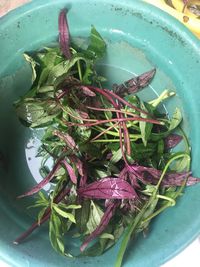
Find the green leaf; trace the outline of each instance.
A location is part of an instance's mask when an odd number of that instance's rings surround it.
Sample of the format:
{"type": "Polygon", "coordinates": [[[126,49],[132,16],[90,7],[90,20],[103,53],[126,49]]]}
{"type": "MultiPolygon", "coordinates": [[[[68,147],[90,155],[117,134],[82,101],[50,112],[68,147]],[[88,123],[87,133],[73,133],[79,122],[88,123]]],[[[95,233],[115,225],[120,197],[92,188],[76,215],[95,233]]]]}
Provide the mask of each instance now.
{"type": "Polygon", "coordinates": [[[66,74],[67,75],[71,69],[76,63],[77,61],[81,60],[85,61],[87,60],[83,57],[77,56],[75,55],[72,59],[64,61],[60,63],[55,66],[50,70],[49,75],[47,81],[47,85],[53,85],[56,80],[56,79],[64,74],[66,74]]]}
{"type": "Polygon", "coordinates": [[[87,224],[89,218],[90,212],[90,201],[88,200],[84,200],[82,204],[82,208],[81,209],[77,209],[75,213],[75,217],[77,226],[78,227],[80,232],[82,233],[86,232],[87,228],[86,224],[87,224]]]}
{"type": "Polygon", "coordinates": [[[63,203],[59,203],[58,206],[62,208],[67,210],[70,209],[79,209],[83,206],[74,204],[68,205],[67,205],[63,203]]]}
{"type": "Polygon", "coordinates": [[[104,253],[104,252],[115,244],[121,236],[124,230],[122,223],[116,221],[117,227],[113,226],[115,227],[108,226],[106,229],[106,232],[102,234],[97,242],[82,253],[82,255],[87,256],[98,256],[104,253]],[[104,237],[106,238],[101,238],[101,236],[104,237]],[[113,229],[114,227],[114,231],[113,229]],[[114,240],[113,238],[114,236],[114,240]]]}
{"type": "Polygon", "coordinates": [[[164,152],[164,143],[163,139],[162,139],[158,141],[157,148],[157,153],[160,158],[161,156],[164,152]]]}
{"type": "Polygon", "coordinates": [[[94,73],[93,67],[94,68],[92,63],[88,62],[86,65],[86,68],[82,79],[82,83],[88,85],[92,83],[91,78],[94,73]]]}
{"type": "Polygon", "coordinates": [[[144,190],[142,190],[142,193],[148,196],[150,196],[156,191],[156,187],[157,186],[148,184],[146,185],[144,190]]]}
{"type": "Polygon", "coordinates": [[[37,86],[37,90],[39,90],[39,89],[43,84],[44,86],[48,78],[50,70],[47,66],[46,68],[42,69],[42,71],[39,78],[37,86]]]}
{"type": "Polygon", "coordinates": [[[32,208],[43,207],[46,209],[49,205],[49,201],[45,194],[40,191],[37,195],[37,201],[36,199],[35,203],[28,207],[28,208],[32,208]]]}
{"type": "Polygon", "coordinates": [[[169,126],[167,131],[158,133],[152,133],[151,135],[151,139],[154,141],[156,141],[162,138],[165,138],[166,137],[179,126],[182,120],[182,115],[180,109],[176,108],[170,121],[169,122],[169,126]]]}
{"type": "Polygon", "coordinates": [[[109,239],[114,240],[115,239],[113,235],[108,233],[104,233],[99,236],[99,237],[103,239],[109,239]]]}
{"type": "Polygon", "coordinates": [[[74,215],[65,211],[61,209],[55,204],[53,204],[53,208],[56,212],[58,214],[62,217],[65,218],[69,219],[71,222],[76,223],[74,215]]]}
{"type": "MultiPolygon", "coordinates": [[[[181,157],[174,162],[174,164],[171,164],[171,170],[178,172],[183,172],[181,171],[189,170],[189,168],[191,161],[190,155],[187,153],[186,152],[184,157],[181,157]]],[[[172,158],[173,158],[182,154],[182,152],[177,152],[172,154],[171,153],[169,160],[172,158]]]]}
{"type": "Polygon", "coordinates": [[[79,205],[72,204],[67,206],[66,205],[66,209],[79,209],[83,206],[79,205]]]}
{"type": "Polygon", "coordinates": [[[32,82],[34,82],[35,81],[37,76],[35,68],[36,66],[36,62],[33,58],[28,55],[24,53],[24,57],[26,61],[30,63],[32,70],[32,82]]]}
{"type": "Polygon", "coordinates": [[[53,114],[55,115],[45,116],[43,117],[36,121],[37,122],[31,123],[30,127],[33,128],[38,127],[42,127],[47,124],[51,124],[53,121],[53,119],[59,114],[53,114]]]}
{"type": "MultiPolygon", "coordinates": [[[[62,189],[64,184],[65,184],[66,180],[66,176],[64,174],[57,182],[53,192],[51,196],[51,205],[55,205],[53,202],[57,194],[59,194],[60,190],[62,189]]],[[[59,168],[58,172],[60,170],[59,168]]],[[[62,167],[61,169],[63,169],[62,167]]]]}
{"type": "Polygon", "coordinates": [[[102,218],[104,213],[103,212],[99,206],[99,205],[95,203],[91,200],[90,206],[90,210],[89,219],[87,223],[87,228],[89,233],[92,233],[99,225],[101,221],[101,217],[102,218]]]}
{"type": "MultiPolygon", "coordinates": [[[[154,198],[153,200],[146,211],[143,216],[143,220],[144,220],[153,214],[158,204],[159,199],[158,198],[154,198]]],[[[144,222],[146,221],[143,222],[142,220],[141,222],[138,226],[137,228],[137,232],[140,232],[146,230],[149,225],[151,220],[147,220],[149,221],[144,222]]]]}
{"type": "Polygon", "coordinates": [[[118,253],[117,258],[115,265],[115,267],[121,267],[124,254],[126,250],[128,244],[131,237],[135,232],[137,228],[138,224],[139,224],[143,217],[145,212],[152,200],[150,200],[146,202],[146,203],[135,218],[134,218],[132,222],[128,227],[125,232],[123,239],[121,243],[120,249],[118,253]]]}
{"type": "Polygon", "coordinates": [[[84,143],[89,140],[89,139],[91,135],[91,130],[92,132],[91,128],[87,127],[84,127],[80,126],[82,127],[77,127],[76,130],[76,134],[78,142],[77,143],[78,145],[82,143],[84,143]]]}
{"type": "Polygon", "coordinates": [[[34,128],[43,126],[49,123],[53,122],[53,120],[61,111],[61,110],[53,100],[42,100],[30,98],[31,99],[27,99],[20,103],[16,106],[16,111],[18,118],[27,123],[29,127],[31,127],[30,126],[34,128]]]}
{"type": "Polygon", "coordinates": [[[92,26],[90,36],[90,43],[87,50],[91,55],[93,58],[98,59],[102,58],[104,56],[106,49],[106,44],[102,37],[101,36],[97,31],[94,26],[92,26]]]}
{"type": "Polygon", "coordinates": [[[136,142],[131,142],[131,149],[132,147],[131,154],[131,158],[137,161],[143,161],[153,156],[157,151],[157,145],[156,143],[152,143],[148,142],[148,145],[145,147],[143,143],[139,144],[135,143],[136,142]]]}
{"type": "Polygon", "coordinates": [[[49,222],[49,237],[52,247],[60,254],[64,256],[66,256],[71,258],[74,256],[69,253],[65,252],[65,248],[63,240],[62,225],[62,223],[59,217],[52,211],[49,222]]]}
{"type": "Polygon", "coordinates": [[[41,200],[48,202],[48,200],[46,196],[43,192],[40,191],[38,194],[41,200]]]}
{"type": "Polygon", "coordinates": [[[105,248],[104,246],[104,250],[106,250],[113,246],[119,239],[122,235],[124,232],[124,227],[122,222],[116,221],[118,222],[113,222],[114,225],[117,225],[117,227],[114,226],[113,228],[114,228],[112,231],[112,235],[114,236],[114,240],[110,239],[107,242],[105,248]]]}
{"type": "Polygon", "coordinates": [[[60,231],[62,227],[60,218],[53,212],[52,212],[50,217],[49,226],[49,236],[52,247],[59,253],[62,255],[66,254],[65,253],[64,248],[64,244],[62,240],[61,232],[60,231]]]}
{"type": "Polygon", "coordinates": [[[38,53],[37,56],[43,65],[49,68],[49,69],[53,67],[55,65],[57,57],[61,56],[59,55],[59,51],[58,49],[56,50],[52,50],[48,48],[47,48],[45,52],[43,53],[38,53]]]}
{"type": "MultiPolygon", "coordinates": [[[[153,124],[145,122],[146,121],[140,121],[139,124],[140,129],[143,143],[144,143],[144,146],[147,146],[147,143],[150,137],[153,125],[153,124]]],[[[151,111],[149,110],[151,109],[147,109],[145,104],[141,101],[141,106],[140,104],[141,109],[142,109],[147,112],[151,111]]],[[[141,113],[140,117],[141,116],[143,118],[147,118],[149,117],[145,114],[141,113]]]]}
{"type": "Polygon", "coordinates": [[[40,213],[39,211],[37,218],[39,226],[41,221],[41,220],[44,215],[47,208],[48,207],[44,207],[44,208],[40,210],[40,213]]]}
{"type": "Polygon", "coordinates": [[[173,115],[171,120],[170,122],[169,131],[171,131],[177,128],[181,122],[182,120],[182,115],[180,109],[176,108],[173,115]]]}
{"type": "Polygon", "coordinates": [[[111,163],[115,164],[113,163],[116,163],[121,160],[122,156],[122,153],[121,148],[116,151],[113,151],[112,154],[113,154],[110,160],[111,162],[111,163]]]}
{"type": "Polygon", "coordinates": [[[39,119],[43,116],[45,112],[43,106],[39,104],[32,102],[33,103],[29,102],[30,103],[23,102],[16,108],[16,112],[18,117],[23,120],[30,124],[37,121],[39,119]]]}
{"type": "Polygon", "coordinates": [[[106,177],[111,175],[111,172],[107,170],[102,170],[95,168],[94,172],[93,172],[96,178],[98,179],[106,177]]]}
{"type": "Polygon", "coordinates": [[[56,171],[55,176],[64,176],[66,172],[65,168],[61,167],[56,171]]]}

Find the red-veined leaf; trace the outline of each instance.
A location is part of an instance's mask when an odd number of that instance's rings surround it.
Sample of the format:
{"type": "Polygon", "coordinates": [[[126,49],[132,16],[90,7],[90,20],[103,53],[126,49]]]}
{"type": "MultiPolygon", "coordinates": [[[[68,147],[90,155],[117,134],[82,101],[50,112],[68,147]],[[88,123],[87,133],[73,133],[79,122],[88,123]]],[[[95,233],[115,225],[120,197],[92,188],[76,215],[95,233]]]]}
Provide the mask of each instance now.
{"type": "Polygon", "coordinates": [[[170,134],[169,136],[165,138],[164,143],[165,141],[165,147],[166,149],[170,149],[175,147],[177,145],[182,141],[183,137],[177,134],[170,134]]]}
{"type": "Polygon", "coordinates": [[[104,178],[87,185],[84,187],[78,189],[78,192],[81,197],[91,198],[91,199],[95,198],[100,199],[133,199],[137,197],[137,195],[135,191],[131,185],[123,179],[117,178],[107,177],[109,178],[104,178]]]}
{"type": "Polygon", "coordinates": [[[77,177],[73,169],[69,163],[65,160],[62,160],[62,165],[63,163],[67,171],[72,182],[72,183],[77,184],[77,177]]]}

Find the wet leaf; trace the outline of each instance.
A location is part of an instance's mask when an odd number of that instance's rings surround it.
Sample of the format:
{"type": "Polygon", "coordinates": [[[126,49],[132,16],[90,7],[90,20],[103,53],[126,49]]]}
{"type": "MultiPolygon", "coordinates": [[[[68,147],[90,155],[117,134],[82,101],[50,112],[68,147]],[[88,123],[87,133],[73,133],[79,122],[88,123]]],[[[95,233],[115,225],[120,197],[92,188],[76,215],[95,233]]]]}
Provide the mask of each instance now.
{"type": "Polygon", "coordinates": [[[85,187],[77,189],[80,196],[93,199],[93,198],[102,199],[133,199],[137,197],[137,195],[134,190],[128,182],[119,178],[106,178],[99,180],[85,186],[85,187]]]}
{"type": "Polygon", "coordinates": [[[105,42],[101,36],[97,31],[93,25],[91,29],[90,39],[90,43],[87,50],[91,55],[93,57],[96,59],[99,59],[103,57],[105,53],[106,49],[106,45],[105,42]]]}

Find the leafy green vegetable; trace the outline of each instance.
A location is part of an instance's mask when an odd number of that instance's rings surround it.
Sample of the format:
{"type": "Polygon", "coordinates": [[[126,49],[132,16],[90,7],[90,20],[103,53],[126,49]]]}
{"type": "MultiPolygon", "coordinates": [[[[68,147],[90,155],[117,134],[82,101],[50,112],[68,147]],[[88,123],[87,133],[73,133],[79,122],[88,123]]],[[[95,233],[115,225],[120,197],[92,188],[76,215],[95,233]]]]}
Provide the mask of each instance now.
{"type": "Polygon", "coordinates": [[[86,224],[87,228],[87,233],[92,233],[97,227],[100,223],[102,217],[104,213],[103,212],[101,208],[96,204],[92,201],[91,200],[90,207],[90,211],[89,218],[86,224]]]}
{"type": "Polygon", "coordinates": [[[97,31],[94,26],[92,26],[90,38],[90,43],[88,47],[87,52],[90,52],[92,56],[92,58],[99,59],[103,57],[106,51],[106,46],[105,42],[101,36],[97,31]]]}
{"type": "MultiPolygon", "coordinates": [[[[143,144],[144,142],[144,146],[147,146],[147,143],[151,134],[151,132],[153,125],[150,123],[148,123],[144,121],[140,121],[139,125],[141,133],[143,144]]],[[[141,102],[141,108],[147,112],[151,111],[150,110],[149,108],[148,110],[143,102],[141,102]]],[[[147,118],[147,115],[146,114],[142,114],[140,115],[144,118],[147,118]]]]}
{"type": "Polygon", "coordinates": [[[49,238],[53,248],[62,255],[72,257],[70,253],[66,252],[64,241],[67,235],[72,234],[74,238],[79,238],[84,241],[80,247],[81,256],[93,256],[100,255],[110,248],[123,236],[115,267],[121,266],[124,255],[131,237],[135,237],[140,232],[146,233],[150,225],[151,220],[166,209],[175,205],[178,197],[182,195],[185,186],[199,183],[199,179],[192,176],[190,169],[190,146],[187,138],[180,126],[183,119],[180,109],[176,108],[171,118],[166,114],[161,113],[159,107],[161,103],[176,94],[168,90],[164,90],[162,94],[155,99],[146,102],[138,97],[137,92],[148,86],[155,74],[155,69],[146,72],[130,79],[119,85],[114,84],[112,91],[102,87],[102,83],[107,79],[96,72],[96,62],[106,54],[106,43],[96,29],[92,26],[88,45],[83,47],[76,44],[70,45],[69,31],[66,16],[66,10],[62,10],[59,17],[59,26],[60,48],[46,48],[38,52],[32,57],[26,54],[25,59],[30,63],[33,73],[33,85],[27,93],[14,103],[16,113],[19,119],[27,128],[40,128],[44,131],[36,157],[42,157],[40,170],[43,180],[27,192],[19,196],[20,198],[38,193],[37,197],[31,206],[38,209],[37,221],[23,234],[13,242],[19,244],[38,227],[49,220],[49,238]],[[186,148],[179,152],[174,152],[173,148],[183,140],[186,148]],[[51,188],[47,195],[40,191],[46,183],[51,183],[51,188]]]}
{"type": "Polygon", "coordinates": [[[52,246],[56,251],[62,255],[68,256],[69,257],[73,257],[70,253],[66,253],[62,234],[61,229],[62,231],[62,223],[59,217],[53,212],[52,212],[49,223],[49,235],[50,241],[52,245],[52,246]]]}
{"type": "Polygon", "coordinates": [[[35,60],[33,58],[26,54],[24,54],[25,60],[30,63],[32,70],[32,82],[34,82],[37,76],[35,68],[36,68],[36,64],[37,64],[35,60]]]}

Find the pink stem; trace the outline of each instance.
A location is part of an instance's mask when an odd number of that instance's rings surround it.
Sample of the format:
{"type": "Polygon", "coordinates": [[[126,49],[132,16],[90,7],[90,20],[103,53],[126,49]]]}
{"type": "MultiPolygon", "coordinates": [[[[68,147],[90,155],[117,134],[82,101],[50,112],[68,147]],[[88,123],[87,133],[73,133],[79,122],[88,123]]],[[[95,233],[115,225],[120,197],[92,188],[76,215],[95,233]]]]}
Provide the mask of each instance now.
{"type": "Polygon", "coordinates": [[[135,114],[134,114],[130,112],[119,110],[118,110],[111,108],[100,108],[88,106],[85,107],[88,109],[99,111],[103,111],[114,112],[127,115],[134,117],[135,117],[135,114]]]}
{"type": "MultiPolygon", "coordinates": [[[[20,243],[26,238],[36,229],[41,225],[45,223],[49,218],[51,214],[51,209],[52,208],[48,207],[45,212],[43,216],[40,221],[40,225],[38,222],[39,221],[34,222],[28,230],[26,231],[13,242],[14,244],[18,244],[20,243]]],[[[54,203],[59,203],[70,191],[69,187],[64,190],[62,188],[60,192],[55,198],[54,203]]]]}
{"type": "Polygon", "coordinates": [[[64,122],[69,126],[82,126],[87,127],[103,124],[111,122],[120,122],[137,121],[144,121],[149,123],[161,125],[161,122],[156,120],[145,118],[139,117],[136,117],[132,118],[117,118],[105,120],[101,120],[91,123],[86,123],[84,124],[80,123],[68,122],[64,122]]]}
{"type": "Polygon", "coordinates": [[[105,93],[110,94],[108,95],[112,98],[113,97],[118,100],[122,103],[128,106],[133,109],[138,111],[146,115],[150,115],[148,113],[143,110],[139,108],[134,105],[133,105],[122,98],[113,92],[107,89],[101,89],[97,87],[92,86],[88,86],[88,88],[97,92],[103,95],[105,93]]]}
{"type": "Polygon", "coordinates": [[[47,184],[53,179],[54,175],[59,168],[60,168],[61,160],[62,159],[58,160],[56,164],[55,164],[53,168],[50,172],[41,182],[36,185],[29,191],[17,197],[18,198],[23,198],[23,197],[32,195],[38,192],[47,184]]]}
{"type": "Polygon", "coordinates": [[[110,130],[118,125],[118,123],[117,123],[113,125],[112,125],[100,133],[92,139],[90,140],[93,141],[97,139],[101,136],[105,134],[110,130]]]}

